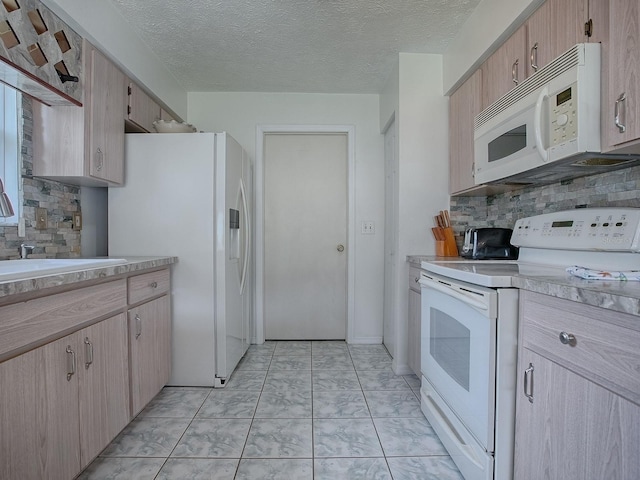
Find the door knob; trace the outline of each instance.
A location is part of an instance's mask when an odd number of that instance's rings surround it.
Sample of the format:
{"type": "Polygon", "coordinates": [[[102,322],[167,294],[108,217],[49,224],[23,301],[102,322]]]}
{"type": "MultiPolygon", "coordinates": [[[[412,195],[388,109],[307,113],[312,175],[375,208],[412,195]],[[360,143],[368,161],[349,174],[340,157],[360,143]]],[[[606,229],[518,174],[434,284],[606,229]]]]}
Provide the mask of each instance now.
{"type": "Polygon", "coordinates": [[[337,251],[339,252],[343,252],[344,250],[344,246],[341,244],[340,243],[337,247],[337,251]]]}

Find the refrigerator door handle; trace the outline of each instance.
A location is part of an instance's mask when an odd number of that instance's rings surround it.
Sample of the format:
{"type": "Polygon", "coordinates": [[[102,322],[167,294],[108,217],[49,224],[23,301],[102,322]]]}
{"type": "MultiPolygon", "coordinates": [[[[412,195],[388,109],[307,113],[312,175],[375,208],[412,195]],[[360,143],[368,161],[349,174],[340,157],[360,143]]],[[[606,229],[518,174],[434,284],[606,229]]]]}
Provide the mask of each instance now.
{"type": "Polygon", "coordinates": [[[246,282],[247,270],[249,261],[249,257],[250,237],[251,236],[248,206],[244,182],[241,178],[240,185],[240,189],[242,201],[244,215],[245,231],[245,247],[243,264],[240,289],[240,293],[243,294],[244,292],[246,282]]]}

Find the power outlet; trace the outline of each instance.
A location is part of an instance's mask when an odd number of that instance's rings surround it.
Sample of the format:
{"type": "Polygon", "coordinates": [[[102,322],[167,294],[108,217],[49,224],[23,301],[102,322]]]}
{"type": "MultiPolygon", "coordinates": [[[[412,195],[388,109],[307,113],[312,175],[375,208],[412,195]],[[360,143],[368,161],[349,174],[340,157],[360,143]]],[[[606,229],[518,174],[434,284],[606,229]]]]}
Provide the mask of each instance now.
{"type": "Polygon", "coordinates": [[[45,208],[37,208],[35,209],[36,219],[36,223],[35,228],[39,230],[44,230],[48,228],[48,222],[47,209],[45,208]]]}
{"type": "Polygon", "coordinates": [[[375,223],[372,221],[363,221],[362,224],[361,233],[364,234],[375,234],[375,223]]]}

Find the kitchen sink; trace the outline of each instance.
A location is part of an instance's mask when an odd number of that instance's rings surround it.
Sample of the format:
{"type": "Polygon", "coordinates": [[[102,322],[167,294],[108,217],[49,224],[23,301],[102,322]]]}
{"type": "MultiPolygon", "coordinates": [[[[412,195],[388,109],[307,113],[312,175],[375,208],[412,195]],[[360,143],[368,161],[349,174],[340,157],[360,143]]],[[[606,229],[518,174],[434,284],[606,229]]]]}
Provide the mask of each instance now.
{"type": "Polygon", "coordinates": [[[10,260],[0,261],[0,282],[11,280],[41,276],[59,273],[64,273],[87,269],[98,268],[126,263],[127,259],[115,258],[75,258],[71,259],[32,259],[10,260]]]}

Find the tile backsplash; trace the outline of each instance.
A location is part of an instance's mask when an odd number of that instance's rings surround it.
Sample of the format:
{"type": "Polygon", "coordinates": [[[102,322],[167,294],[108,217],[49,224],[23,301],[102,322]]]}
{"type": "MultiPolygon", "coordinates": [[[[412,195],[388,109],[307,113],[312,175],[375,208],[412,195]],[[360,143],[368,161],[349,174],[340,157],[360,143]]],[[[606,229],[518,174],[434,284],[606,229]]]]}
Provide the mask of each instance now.
{"type": "Polygon", "coordinates": [[[640,166],[561,182],[544,186],[528,187],[498,195],[477,197],[451,197],[450,209],[452,221],[459,243],[461,243],[464,230],[468,227],[494,227],[513,228],[517,219],[540,214],[577,208],[600,207],[640,207],[640,166]]]}
{"type": "Polygon", "coordinates": [[[80,187],[67,185],[48,180],[33,178],[32,173],[33,158],[32,153],[32,138],[33,128],[32,99],[22,95],[22,109],[21,138],[22,206],[26,228],[24,237],[18,237],[18,226],[0,226],[0,260],[19,258],[18,248],[21,242],[36,246],[32,256],[36,258],[67,258],[80,256],[80,231],[72,228],[72,213],[81,211],[80,198],[80,187]],[[35,211],[38,207],[47,209],[48,221],[48,229],[35,230],[35,211]]]}

